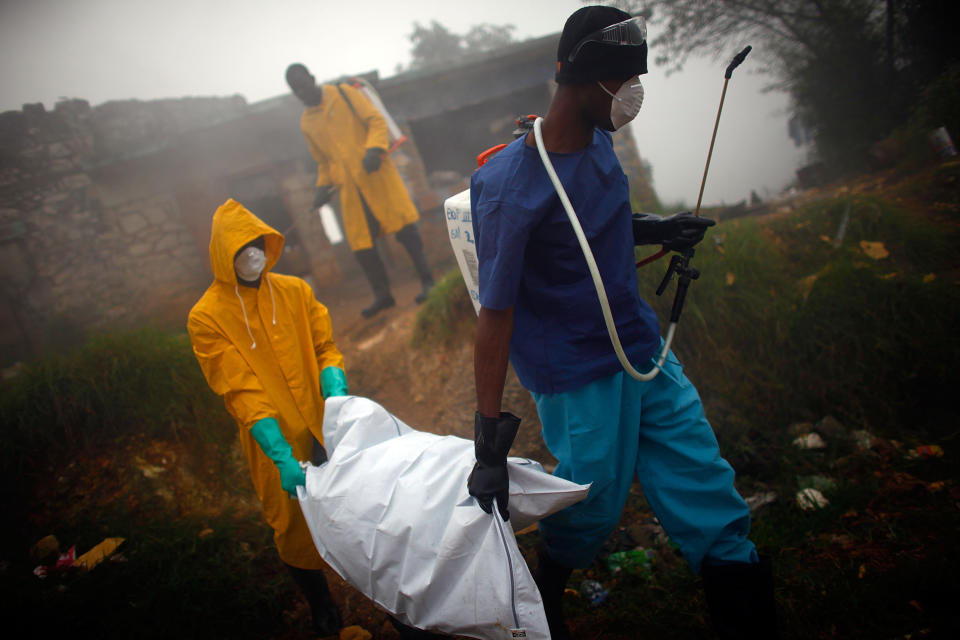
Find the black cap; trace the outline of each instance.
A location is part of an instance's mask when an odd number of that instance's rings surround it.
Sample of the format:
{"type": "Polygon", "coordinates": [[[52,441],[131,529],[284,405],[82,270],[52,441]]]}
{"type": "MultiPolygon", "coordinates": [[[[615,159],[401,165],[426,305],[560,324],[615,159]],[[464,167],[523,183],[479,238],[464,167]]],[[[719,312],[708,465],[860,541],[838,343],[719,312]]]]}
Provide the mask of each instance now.
{"type": "Polygon", "coordinates": [[[577,10],[567,19],[558,44],[556,82],[560,84],[587,83],[606,80],[623,80],[633,76],[647,73],[647,46],[645,42],[639,46],[623,46],[611,43],[590,42],[581,49],[574,62],[568,60],[569,54],[586,36],[605,27],[630,19],[631,15],[616,8],[605,6],[588,6],[577,10]]]}

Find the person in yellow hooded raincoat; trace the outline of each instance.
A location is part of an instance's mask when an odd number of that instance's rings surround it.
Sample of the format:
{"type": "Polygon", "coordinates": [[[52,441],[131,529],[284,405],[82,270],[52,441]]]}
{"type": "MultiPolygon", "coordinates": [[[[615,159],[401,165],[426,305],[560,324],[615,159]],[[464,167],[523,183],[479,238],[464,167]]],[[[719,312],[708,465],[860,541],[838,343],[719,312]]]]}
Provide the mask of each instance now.
{"type": "Polygon", "coordinates": [[[366,318],[394,305],[386,269],[373,243],[378,236],[394,233],[409,255],[421,280],[422,289],[415,299],[417,303],[423,302],[434,283],[431,270],[424,255],[422,240],[416,225],[419,215],[398,172],[386,152],[389,145],[387,125],[383,116],[363,94],[348,84],[318,86],[314,78],[302,64],[294,63],[287,68],[286,79],[293,92],[305,105],[300,124],[310,152],[318,166],[314,207],[319,208],[338,191],[346,238],[374,292],[374,303],[361,312],[366,318]]]}
{"type": "Polygon", "coordinates": [[[344,360],[333,339],[331,322],[327,309],[317,301],[309,285],[303,279],[270,271],[280,256],[285,238],[232,198],[219,207],[213,216],[210,252],[214,281],[190,311],[187,324],[193,350],[212,390],[223,397],[227,408],[238,424],[240,440],[250,466],[253,481],[280,556],[310,604],[314,628],[321,635],[337,634],[342,624],[322,570],[325,565],[315,547],[297,500],[290,498],[306,479],[298,461],[323,460],[322,426],[325,397],[347,394],[344,360]]]}

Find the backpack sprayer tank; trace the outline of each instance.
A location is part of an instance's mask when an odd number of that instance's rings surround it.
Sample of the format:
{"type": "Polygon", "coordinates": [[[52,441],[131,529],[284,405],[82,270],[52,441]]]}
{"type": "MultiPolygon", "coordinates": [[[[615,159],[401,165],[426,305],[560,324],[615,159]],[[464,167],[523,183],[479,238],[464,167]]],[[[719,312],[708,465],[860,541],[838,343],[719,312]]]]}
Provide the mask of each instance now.
{"type": "MultiPolygon", "coordinates": [[[[467,189],[448,198],[444,203],[444,210],[450,241],[475,311],[480,312],[479,292],[478,260],[474,240],[474,232],[472,223],[470,190],[467,189]]],[[[536,115],[521,116],[516,120],[517,128],[513,132],[514,139],[524,135],[532,130],[536,115]]],[[[498,152],[508,145],[499,144],[479,154],[477,158],[478,168],[498,152]]]]}

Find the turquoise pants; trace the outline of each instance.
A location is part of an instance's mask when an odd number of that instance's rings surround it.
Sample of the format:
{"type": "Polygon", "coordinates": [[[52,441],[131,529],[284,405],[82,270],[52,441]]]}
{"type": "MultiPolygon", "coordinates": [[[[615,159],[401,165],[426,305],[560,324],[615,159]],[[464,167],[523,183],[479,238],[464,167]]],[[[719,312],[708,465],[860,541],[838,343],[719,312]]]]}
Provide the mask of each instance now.
{"type": "Polygon", "coordinates": [[[678,544],[691,569],[698,573],[702,564],[756,563],[758,559],[754,544],[748,540],[750,514],[748,506],[734,488],[734,470],[720,455],[717,440],[706,418],[698,393],[682,372],[682,367],[671,351],[661,373],[649,382],[639,382],[622,371],[569,392],[533,395],[543,427],[544,442],[559,463],[554,474],[577,483],[593,483],[587,498],[541,521],[538,528],[549,555],[560,564],[574,568],[587,568],[618,523],[634,477],[638,478],[646,498],[671,540],[678,544]]]}

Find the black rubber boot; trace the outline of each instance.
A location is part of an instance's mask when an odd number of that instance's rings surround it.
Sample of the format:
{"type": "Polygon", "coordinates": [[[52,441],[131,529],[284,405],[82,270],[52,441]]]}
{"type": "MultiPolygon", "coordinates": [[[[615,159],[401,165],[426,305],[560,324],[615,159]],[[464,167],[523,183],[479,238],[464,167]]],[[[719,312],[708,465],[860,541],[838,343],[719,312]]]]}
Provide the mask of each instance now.
{"type": "Polygon", "coordinates": [[[532,573],[536,584],[540,592],[552,640],[570,640],[572,637],[566,625],[562,610],[562,599],[567,582],[573,569],[557,564],[547,553],[541,545],[538,549],[538,565],[532,573]]]}
{"type": "Polygon", "coordinates": [[[386,297],[377,296],[371,305],[361,310],[361,313],[364,318],[369,318],[388,308],[395,306],[395,301],[392,296],[388,294],[386,297]]]}
{"type": "Polygon", "coordinates": [[[342,620],[338,609],[330,594],[325,575],[322,570],[308,570],[286,565],[291,575],[300,588],[307,600],[311,610],[312,624],[314,632],[321,637],[338,635],[342,627],[342,620]]]}
{"type": "Polygon", "coordinates": [[[434,282],[432,278],[428,279],[422,280],[422,288],[420,293],[415,296],[415,301],[417,304],[421,304],[426,301],[427,298],[434,285],[434,282]]]}
{"type": "Polygon", "coordinates": [[[374,303],[361,311],[363,317],[369,318],[383,310],[395,306],[395,301],[390,291],[390,286],[385,267],[376,248],[355,251],[354,253],[370,284],[374,294],[374,303]]]}
{"type": "Polygon", "coordinates": [[[409,224],[396,233],[396,238],[404,247],[409,255],[420,278],[422,285],[422,289],[415,299],[416,304],[423,303],[434,285],[434,281],[431,270],[424,254],[422,240],[417,227],[413,224],[409,224]]]}
{"type": "Polygon", "coordinates": [[[707,603],[715,629],[722,640],[769,640],[778,638],[771,560],[762,555],[758,564],[741,563],[726,565],[704,565],[701,574],[707,603]]]}

